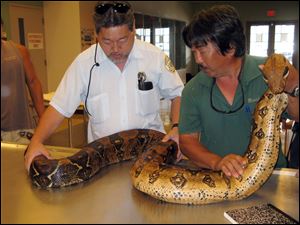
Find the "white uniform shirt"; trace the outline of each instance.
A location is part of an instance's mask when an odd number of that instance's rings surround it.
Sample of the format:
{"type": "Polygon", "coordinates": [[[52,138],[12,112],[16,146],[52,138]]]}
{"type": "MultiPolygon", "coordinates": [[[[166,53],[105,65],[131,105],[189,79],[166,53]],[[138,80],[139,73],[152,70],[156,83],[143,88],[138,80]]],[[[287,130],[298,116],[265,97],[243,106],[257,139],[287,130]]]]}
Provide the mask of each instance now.
{"type": "MultiPolygon", "coordinates": [[[[87,108],[91,115],[88,124],[88,143],[97,139],[120,131],[139,128],[144,129],[152,129],[164,132],[164,128],[160,116],[160,98],[171,99],[180,96],[184,86],[177,72],[171,72],[167,65],[166,55],[158,48],[148,43],[136,39],[123,71],[121,71],[104,53],[99,44],[98,45],[96,60],[100,65],[93,68],[92,72],[90,88],[87,103],[87,108]],[[138,73],[143,71],[146,75],[146,81],[151,81],[153,84],[153,89],[144,91],[138,89],[138,73]]],[[[50,103],[59,112],[66,117],[71,117],[81,102],[85,102],[90,73],[90,71],[95,62],[94,58],[95,54],[96,44],[79,54],[67,70],[50,103]]]]}

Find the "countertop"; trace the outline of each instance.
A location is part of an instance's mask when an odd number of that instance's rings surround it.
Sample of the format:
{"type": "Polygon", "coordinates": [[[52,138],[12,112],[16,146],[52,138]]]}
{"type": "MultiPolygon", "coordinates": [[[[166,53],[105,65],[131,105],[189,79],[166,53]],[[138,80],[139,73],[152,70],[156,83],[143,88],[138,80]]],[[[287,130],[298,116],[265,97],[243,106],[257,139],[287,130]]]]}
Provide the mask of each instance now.
{"type": "MultiPolygon", "coordinates": [[[[246,199],[237,201],[226,201],[212,204],[191,206],[162,202],[138,191],[132,186],[129,173],[133,161],[124,162],[104,168],[90,180],[84,183],[65,188],[48,190],[39,189],[33,185],[24,167],[23,154],[26,146],[6,143],[1,143],[1,223],[116,223],[197,223],[216,223],[227,224],[231,223],[223,216],[225,210],[245,207],[263,203],[271,203],[299,221],[299,178],[295,176],[296,170],[290,169],[275,172],[259,190],[246,199]]],[[[56,158],[72,154],[79,150],[64,147],[46,146],[56,158]]]]}

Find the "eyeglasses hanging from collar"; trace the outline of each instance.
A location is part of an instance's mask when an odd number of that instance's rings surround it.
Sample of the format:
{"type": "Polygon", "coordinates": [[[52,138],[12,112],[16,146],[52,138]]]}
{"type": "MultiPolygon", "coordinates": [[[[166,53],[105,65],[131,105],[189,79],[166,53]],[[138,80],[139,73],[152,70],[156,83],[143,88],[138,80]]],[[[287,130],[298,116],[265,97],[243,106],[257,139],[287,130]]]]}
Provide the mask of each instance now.
{"type": "Polygon", "coordinates": [[[241,68],[238,77],[238,86],[240,86],[242,95],[242,102],[240,106],[233,110],[231,110],[227,111],[216,108],[216,107],[213,102],[213,96],[212,98],[213,92],[213,90],[216,85],[216,78],[213,78],[213,82],[210,91],[210,104],[212,109],[217,112],[225,114],[231,114],[236,112],[243,108],[244,104],[245,104],[244,95],[244,91],[242,83],[240,82],[241,76],[243,70],[245,58],[243,56],[242,61],[241,68]]]}
{"type": "Polygon", "coordinates": [[[129,3],[123,2],[117,2],[113,3],[101,3],[95,6],[95,12],[100,15],[103,15],[112,8],[115,13],[119,13],[124,14],[128,12],[131,7],[129,3]]]}
{"type": "Polygon", "coordinates": [[[210,102],[211,108],[217,112],[225,114],[231,114],[236,112],[240,110],[244,105],[244,92],[243,87],[240,81],[240,79],[238,79],[238,85],[240,86],[242,95],[242,102],[240,106],[233,110],[231,110],[227,111],[216,108],[216,107],[213,102],[213,96],[212,98],[213,92],[213,90],[216,85],[216,81],[214,77],[213,82],[213,83],[211,87],[210,94],[210,102]]]}

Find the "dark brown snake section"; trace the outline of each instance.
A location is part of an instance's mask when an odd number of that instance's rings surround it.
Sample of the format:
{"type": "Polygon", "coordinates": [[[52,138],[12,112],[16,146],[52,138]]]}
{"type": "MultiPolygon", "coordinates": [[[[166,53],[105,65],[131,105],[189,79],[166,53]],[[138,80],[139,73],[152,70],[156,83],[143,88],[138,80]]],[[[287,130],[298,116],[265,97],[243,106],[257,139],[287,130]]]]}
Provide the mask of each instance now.
{"type": "MultiPolygon", "coordinates": [[[[142,129],[135,129],[117,133],[106,137],[101,138],[89,144],[73,155],[72,156],[60,159],[48,159],[44,156],[41,155],[36,157],[32,163],[30,169],[29,174],[34,184],[43,188],[52,188],[68,186],[88,180],[104,167],[119,162],[136,158],[143,152],[150,149],[154,146],[161,145],[165,146],[166,144],[160,142],[164,135],[163,133],[154,130],[142,129]]],[[[168,145],[174,146],[174,152],[177,147],[176,143],[169,140],[168,145]]]]}
{"type": "Polygon", "coordinates": [[[283,91],[288,73],[289,63],[282,55],[275,54],[268,58],[263,69],[264,77],[269,84],[269,88],[264,94],[257,104],[253,116],[251,139],[247,149],[243,157],[247,159],[248,165],[240,179],[225,176],[222,172],[209,170],[185,168],[174,164],[177,149],[177,145],[174,141],[161,142],[164,134],[153,130],[139,129],[120,132],[94,141],[72,156],[56,160],[50,160],[42,156],[36,157],[30,167],[30,176],[35,185],[45,188],[62,187],[82,182],[91,178],[103,167],[126,160],[137,158],[130,171],[133,187],[157,199],[169,202],[184,204],[204,204],[228,200],[239,200],[247,197],[260,188],[270,176],[277,161],[280,143],[280,118],[287,105],[288,97],[283,91]]]}

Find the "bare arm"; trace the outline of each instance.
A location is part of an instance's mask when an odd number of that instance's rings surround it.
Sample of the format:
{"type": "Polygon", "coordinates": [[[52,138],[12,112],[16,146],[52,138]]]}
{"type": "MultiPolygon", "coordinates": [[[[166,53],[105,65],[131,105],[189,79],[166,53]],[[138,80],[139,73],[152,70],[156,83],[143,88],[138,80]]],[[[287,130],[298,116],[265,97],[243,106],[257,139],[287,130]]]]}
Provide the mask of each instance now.
{"type": "MultiPolygon", "coordinates": [[[[172,98],[171,107],[171,118],[172,124],[178,123],[179,119],[180,107],[180,103],[181,97],[177,97],[173,99],[172,98]]],[[[182,158],[182,154],[179,147],[179,138],[178,127],[173,127],[169,132],[163,139],[162,141],[167,141],[171,139],[175,141],[178,145],[177,160],[178,161],[182,158]]]]}
{"type": "Polygon", "coordinates": [[[172,98],[171,107],[171,119],[173,124],[178,123],[179,121],[180,105],[180,103],[181,97],[177,97],[173,99],[172,98]]]}
{"type": "MultiPolygon", "coordinates": [[[[180,104],[181,97],[177,97],[171,100],[171,118],[172,124],[178,123],[179,120],[180,104]]],[[[167,140],[171,139],[179,143],[178,131],[178,127],[175,127],[171,129],[168,134],[164,137],[163,141],[167,141],[167,140]]]]}
{"type": "Polygon", "coordinates": [[[24,66],[26,77],[26,82],[29,89],[30,94],[33,101],[34,106],[39,116],[40,118],[41,116],[45,110],[45,108],[43,98],[43,93],[41,84],[36,74],[33,64],[32,64],[28,50],[23,46],[21,45],[17,45],[18,48],[23,58],[24,66]]]}
{"type": "Polygon", "coordinates": [[[197,165],[203,168],[208,168],[213,170],[218,171],[222,170],[227,176],[231,176],[238,177],[243,173],[244,168],[247,163],[247,160],[238,155],[232,154],[227,155],[223,158],[213,153],[203,146],[199,141],[199,133],[193,133],[191,134],[183,134],[179,136],[179,140],[182,153],[185,155],[197,165]]]}
{"type": "Polygon", "coordinates": [[[38,156],[39,155],[44,155],[48,158],[50,157],[49,153],[46,149],[43,144],[45,140],[49,137],[62,122],[65,117],[62,115],[54,108],[50,105],[42,116],[40,120],[37,128],[32,138],[27,150],[25,157],[25,166],[28,171],[29,171],[30,165],[34,157],[38,156]]]}

